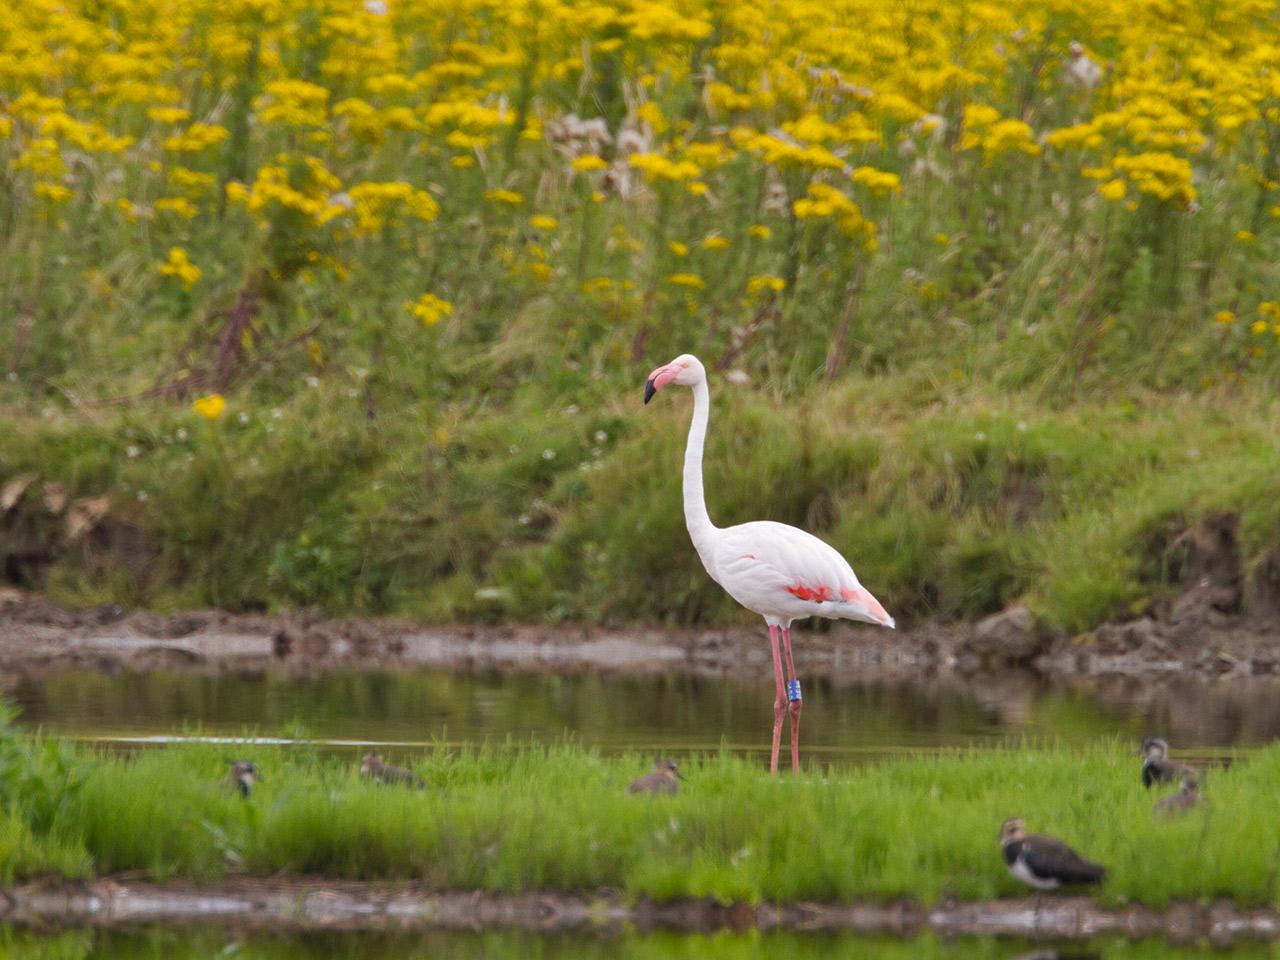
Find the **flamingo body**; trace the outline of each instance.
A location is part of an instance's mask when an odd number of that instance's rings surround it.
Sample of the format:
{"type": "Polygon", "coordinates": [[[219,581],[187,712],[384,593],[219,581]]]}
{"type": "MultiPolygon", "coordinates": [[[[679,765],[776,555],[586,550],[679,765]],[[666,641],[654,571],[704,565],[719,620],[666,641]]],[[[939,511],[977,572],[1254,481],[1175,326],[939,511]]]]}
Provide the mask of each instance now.
{"type": "Polygon", "coordinates": [[[719,530],[715,548],[713,578],[742,606],[764,617],[771,625],[788,626],[792,620],[814,616],[859,621],[894,627],[894,620],[862,585],[844,557],[827,543],[803,530],[773,521],[755,521],[719,530]]]}
{"type": "Polygon", "coordinates": [[[775,716],[769,769],[776,774],[783,714],[790,711],[792,770],[799,771],[799,721],[802,707],[800,688],[793,661],[789,626],[794,619],[817,616],[866,622],[894,628],[894,620],[861,584],[844,556],[822,540],[800,529],[771,521],[757,521],[719,529],[711,521],[706,508],[702,476],[702,459],[710,405],[705,369],[695,356],[685,354],[651,372],[645,384],[644,403],[669,382],[693,388],[694,410],[687,441],[683,473],[684,512],[690,537],[707,572],[742,606],[764,617],[769,628],[776,684],[775,716]],[[785,654],[787,683],[784,687],[783,649],[785,654]]]}

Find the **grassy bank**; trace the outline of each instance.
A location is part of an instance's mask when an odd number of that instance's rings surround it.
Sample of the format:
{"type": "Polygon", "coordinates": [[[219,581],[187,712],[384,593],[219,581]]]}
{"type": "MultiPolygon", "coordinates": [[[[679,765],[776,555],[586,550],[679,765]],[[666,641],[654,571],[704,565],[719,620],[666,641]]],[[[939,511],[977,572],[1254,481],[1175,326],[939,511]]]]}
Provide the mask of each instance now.
{"type": "MultiPolygon", "coordinates": [[[[307,390],[272,408],[246,404],[218,423],[163,406],[91,420],[60,412],[47,421],[19,413],[0,422],[0,481],[29,473],[61,484],[73,495],[111,494],[109,515],[93,533],[69,541],[64,515],[48,514],[37,482],[7,519],[0,550],[11,578],[74,604],[114,601],[171,608],[212,604],[240,610],[315,605],[329,612],[401,612],[427,619],[664,620],[677,623],[730,622],[743,614],[704,573],[683,529],[678,471],[689,401],[678,393],[641,409],[637,381],[578,379],[564,392],[531,385],[504,403],[468,406],[444,428],[416,406],[371,424],[354,402],[326,390],[307,390]]],[[[899,618],[972,618],[1023,598],[1049,622],[1075,631],[1135,610],[1171,587],[1161,552],[1175,533],[1221,508],[1239,512],[1245,566],[1280,542],[1280,407],[1255,395],[1161,397],[1140,393],[1052,408],[1040,400],[936,383],[922,373],[817,387],[782,397],[717,381],[706,472],[712,516],[723,524],[767,517],[808,527],[846,552],[865,581],[899,618]]]]}
{"type": "Polygon", "coordinates": [[[0,831],[0,860],[6,881],[50,871],[72,877],[136,870],[155,878],[214,879],[230,873],[289,873],[355,879],[421,879],[440,887],[497,891],[618,889],[629,896],[838,901],[909,896],[929,903],[944,895],[978,899],[1026,892],[1005,873],[995,836],[1004,816],[1024,815],[1030,827],[1061,835],[1112,871],[1097,895],[1102,903],[1140,902],[1160,907],[1174,898],[1225,896],[1245,905],[1280,903],[1276,858],[1280,842],[1267,801],[1280,765],[1280,750],[1264,750],[1208,778],[1208,805],[1179,820],[1155,820],[1129,744],[1080,751],[1030,747],[905,759],[817,775],[771,780],[754,764],[725,755],[695,758],[683,765],[687,779],[678,798],[630,797],[625,784],[648,767],[647,757],[604,758],[570,745],[549,749],[515,746],[436,752],[405,758],[429,785],[422,793],[360,782],[355,762],[259,748],[187,747],[143,752],[129,759],[10,736],[1,768],[6,800],[0,831]],[[219,785],[231,749],[255,756],[265,778],[247,802],[219,785]]]}

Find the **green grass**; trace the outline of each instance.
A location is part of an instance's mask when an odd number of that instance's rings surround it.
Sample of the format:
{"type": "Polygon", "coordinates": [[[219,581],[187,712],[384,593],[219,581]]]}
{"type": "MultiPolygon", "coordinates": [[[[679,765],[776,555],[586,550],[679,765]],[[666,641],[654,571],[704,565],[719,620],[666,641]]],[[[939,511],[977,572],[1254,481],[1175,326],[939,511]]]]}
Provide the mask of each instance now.
{"type": "Polygon", "coordinates": [[[0,858],[5,881],[49,871],[77,877],[126,871],[207,881],[238,872],[270,876],[279,872],[356,879],[420,879],[439,887],[497,891],[616,889],[631,897],[710,897],[723,901],[840,901],[912,897],[927,903],[947,895],[969,900],[1026,893],[1004,870],[996,838],[1003,817],[1022,815],[1030,828],[1057,834],[1111,869],[1096,897],[1106,905],[1140,902],[1159,908],[1174,899],[1224,896],[1246,905],[1280,905],[1280,834],[1268,800],[1280,771],[1280,748],[1265,749],[1208,776],[1206,806],[1172,822],[1152,818],[1153,795],[1142,788],[1131,744],[1120,743],[1078,751],[1030,746],[899,759],[872,765],[772,779],[756,764],[725,754],[692,758],[683,765],[687,780],[678,798],[631,797],[625,784],[648,767],[648,757],[604,758],[574,745],[486,747],[402,757],[430,786],[422,793],[360,781],[355,760],[248,747],[196,746],[145,751],[129,759],[9,738],[4,768],[7,845],[26,854],[0,858]],[[218,783],[232,754],[254,756],[265,777],[248,803],[218,783]]]}

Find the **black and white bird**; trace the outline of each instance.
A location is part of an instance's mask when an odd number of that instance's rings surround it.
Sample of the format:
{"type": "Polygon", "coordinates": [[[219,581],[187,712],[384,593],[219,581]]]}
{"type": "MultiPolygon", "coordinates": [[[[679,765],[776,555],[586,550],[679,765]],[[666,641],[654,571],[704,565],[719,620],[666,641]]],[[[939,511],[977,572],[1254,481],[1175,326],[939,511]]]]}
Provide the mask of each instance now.
{"type": "Polygon", "coordinates": [[[1173,816],[1186,813],[1197,805],[1200,799],[1200,782],[1194,775],[1188,772],[1183,774],[1179,789],[1177,792],[1164,797],[1157,801],[1153,811],[1158,815],[1173,816]]]}
{"type": "Polygon", "coordinates": [[[1063,885],[1096,883],[1102,880],[1106,872],[1105,868],[1082,857],[1062,841],[1046,836],[1026,833],[1024,822],[1021,818],[1011,818],[1004,821],[1001,832],[1001,845],[1004,859],[1011,876],[1038,890],[1053,890],[1063,885]]]}
{"type": "Polygon", "coordinates": [[[650,773],[634,780],[629,784],[628,791],[632,793],[642,793],[675,795],[678,790],[678,781],[682,779],[675,761],[668,759],[658,759],[650,773]]]}
{"type": "Polygon", "coordinates": [[[225,780],[228,786],[238,789],[244,798],[249,798],[253,784],[263,779],[256,766],[252,761],[235,761],[231,766],[228,775],[225,780]]]}
{"type": "Polygon", "coordinates": [[[1148,736],[1143,741],[1140,754],[1144,759],[1142,770],[1142,782],[1147,789],[1156,784],[1169,784],[1188,774],[1193,774],[1192,770],[1185,765],[1169,759],[1168,755],[1169,745],[1163,738],[1148,736]]]}

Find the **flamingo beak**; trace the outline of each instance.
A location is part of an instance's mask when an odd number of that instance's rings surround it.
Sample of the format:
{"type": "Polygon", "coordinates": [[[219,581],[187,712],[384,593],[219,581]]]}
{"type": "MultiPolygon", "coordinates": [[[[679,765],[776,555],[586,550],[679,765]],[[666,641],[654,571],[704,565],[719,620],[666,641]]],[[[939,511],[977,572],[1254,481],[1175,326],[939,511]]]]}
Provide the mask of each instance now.
{"type": "Polygon", "coordinates": [[[644,395],[644,401],[646,405],[657,391],[674,380],[680,372],[681,368],[671,363],[654,369],[649,375],[646,381],[644,395]]]}

